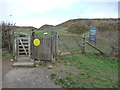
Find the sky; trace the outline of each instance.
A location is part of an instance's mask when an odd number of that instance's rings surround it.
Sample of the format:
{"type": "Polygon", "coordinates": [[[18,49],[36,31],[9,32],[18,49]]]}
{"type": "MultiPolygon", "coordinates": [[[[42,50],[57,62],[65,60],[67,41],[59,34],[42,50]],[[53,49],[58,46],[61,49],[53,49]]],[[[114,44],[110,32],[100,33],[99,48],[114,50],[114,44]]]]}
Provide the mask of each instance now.
{"type": "Polygon", "coordinates": [[[118,18],[118,2],[119,0],[82,0],[0,0],[0,22],[2,22],[2,21],[14,23],[18,26],[33,26],[37,28],[38,28],[45,24],[56,25],[57,25],[71,19],[86,18],[118,18]]]}

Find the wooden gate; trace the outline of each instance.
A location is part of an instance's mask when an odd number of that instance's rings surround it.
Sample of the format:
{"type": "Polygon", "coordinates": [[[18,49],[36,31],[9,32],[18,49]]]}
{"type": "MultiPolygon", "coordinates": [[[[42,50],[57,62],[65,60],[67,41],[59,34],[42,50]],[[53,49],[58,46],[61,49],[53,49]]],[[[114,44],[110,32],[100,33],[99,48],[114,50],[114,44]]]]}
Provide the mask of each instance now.
{"type": "Polygon", "coordinates": [[[15,59],[18,60],[16,59],[20,56],[26,56],[31,58],[35,60],[35,59],[39,60],[52,61],[56,60],[57,58],[57,45],[58,47],[57,42],[57,37],[54,33],[54,35],[47,37],[41,37],[37,35],[32,36],[30,35],[16,35],[14,41],[14,48],[13,52],[14,50],[15,59]],[[33,42],[35,39],[40,40],[40,45],[36,46],[33,44],[33,42]]]}
{"type": "Polygon", "coordinates": [[[14,41],[14,52],[15,56],[25,56],[30,57],[31,51],[31,47],[30,43],[31,39],[30,35],[16,35],[14,41]]]}

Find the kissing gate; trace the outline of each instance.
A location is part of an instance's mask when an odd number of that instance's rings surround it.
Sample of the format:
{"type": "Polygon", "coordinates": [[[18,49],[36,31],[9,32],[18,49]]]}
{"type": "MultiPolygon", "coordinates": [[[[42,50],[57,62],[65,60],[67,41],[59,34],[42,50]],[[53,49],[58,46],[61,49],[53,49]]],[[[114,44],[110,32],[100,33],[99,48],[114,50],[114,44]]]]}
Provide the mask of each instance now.
{"type": "Polygon", "coordinates": [[[57,59],[57,45],[58,47],[57,42],[57,33],[54,34],[54,35],[47,37],[41,37],[33,33],[31,34],[33,35],[14,35],[14,46],[13,51],[16,61],[17,59],[18,58],[23,56],[27,57],[26,56],[35,60],[37,59],[38,60],[53,61],[57,59]]]}

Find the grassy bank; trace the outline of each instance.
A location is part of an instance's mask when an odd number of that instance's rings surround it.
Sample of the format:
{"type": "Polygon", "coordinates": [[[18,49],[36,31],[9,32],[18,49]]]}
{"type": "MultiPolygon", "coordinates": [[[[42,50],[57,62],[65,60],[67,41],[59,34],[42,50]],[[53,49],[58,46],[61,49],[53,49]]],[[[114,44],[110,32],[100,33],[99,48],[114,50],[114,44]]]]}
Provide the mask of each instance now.
{"type": "Polygon", "coordinates": [[[62,77],[59,77],[59,73],[58,75],[57,72],[56,72],[52,74],[51,73],[51,77],[54,83],[60,85],[65,88],[117,88],[118,86],[118,62],[116,61],[110,60],[109,58],[93,56],[94,55],[74,55],[70,56],[63,56],[58,58],[63,62],[62,64],[68,67],[70,66],[80,70],[82,71],[78,74],[75,74],[72,70],[69,72],[66,71],[66,75],[62,77]]]}

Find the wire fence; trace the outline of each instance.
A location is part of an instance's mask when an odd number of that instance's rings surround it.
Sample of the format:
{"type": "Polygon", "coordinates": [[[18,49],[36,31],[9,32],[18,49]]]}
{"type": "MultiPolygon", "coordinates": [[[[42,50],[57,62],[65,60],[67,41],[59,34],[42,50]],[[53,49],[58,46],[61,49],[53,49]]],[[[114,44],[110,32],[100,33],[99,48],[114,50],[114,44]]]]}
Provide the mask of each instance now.
{"type": "MultiPolygon", "coordinates": [[[[71,54],[75,53],[80,52],[82,51],[83,41],[83,36],[75,36],[61,35],[57,35],[59,36],[58,41],[58,51],[61,53],[65,52],[63,53],[67,54],[71,54]]],[[[98,37],[96,40],[96,45],[94,42],[89,42],[89,38],[90,37],[86,37],[86,41],[88,41],[89,43],[97,48],[106,54],[109,54],[109,56],[112,51],[112,53],[115,52],[117,53],[118,52],[111,49],[113,49],[111,45],[111,43],[113,40],[106,38],[98,37]]],[[[89,45],[87,43],[85,46],[85,51],[89,53],[99,53],[99,51],[98,51],[89,45]]],[[[114,42],[113,44],[116,44],[113,46],[117,47],[117,40],[116,43],[114,42]]]]}
{"type": "Polygon", "coordinates": [[[58,50],[61,52],[68,52],[73,53],[81,51],[82,45],[82,37],[80,36],[69,36],[63,35],[59,35],[58,42],[58,50]]]}

